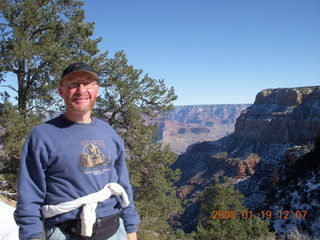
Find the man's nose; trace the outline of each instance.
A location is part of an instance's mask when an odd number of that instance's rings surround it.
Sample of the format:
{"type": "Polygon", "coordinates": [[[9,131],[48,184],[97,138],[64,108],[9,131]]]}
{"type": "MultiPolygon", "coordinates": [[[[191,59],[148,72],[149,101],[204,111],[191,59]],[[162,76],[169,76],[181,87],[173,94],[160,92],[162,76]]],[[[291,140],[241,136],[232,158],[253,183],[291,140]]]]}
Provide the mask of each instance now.
{"type": "Polygon", "coordinates": [[[84,87],[83,83],[79,83],[78,88],[77,86],[77,91],[78,93],[82,93],[86,92],[86,88],[84,87]]]}

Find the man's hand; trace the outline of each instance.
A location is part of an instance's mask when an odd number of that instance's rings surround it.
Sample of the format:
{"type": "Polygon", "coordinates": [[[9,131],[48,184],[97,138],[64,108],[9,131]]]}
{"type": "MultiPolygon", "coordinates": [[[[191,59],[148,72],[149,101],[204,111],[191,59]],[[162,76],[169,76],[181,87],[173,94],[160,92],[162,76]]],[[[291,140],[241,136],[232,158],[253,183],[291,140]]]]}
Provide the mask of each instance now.
{"type": "Polygon", "coordinates": [[[137,236],[136,232],[132,233],[127,234],[128,240],[137,240],[137,236]]]}

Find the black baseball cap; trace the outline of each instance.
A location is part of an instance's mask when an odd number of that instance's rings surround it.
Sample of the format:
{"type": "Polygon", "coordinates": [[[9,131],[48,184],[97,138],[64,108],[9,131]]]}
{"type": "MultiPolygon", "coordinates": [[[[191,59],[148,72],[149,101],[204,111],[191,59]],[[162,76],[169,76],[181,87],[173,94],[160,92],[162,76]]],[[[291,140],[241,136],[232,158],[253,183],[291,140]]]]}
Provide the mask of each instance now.
{"type": "Polygon", "coordinates": [[[66,68],[64,70],[61,77],[60,84],[65,78],[65,77],[72,73],[77,72],[85,72],[90,73],[97,81],[99,77],[99,76],[98,72],[93,69],[92,67],[85,63],[81,62],[76,62],[71,64],[66,68]]]}

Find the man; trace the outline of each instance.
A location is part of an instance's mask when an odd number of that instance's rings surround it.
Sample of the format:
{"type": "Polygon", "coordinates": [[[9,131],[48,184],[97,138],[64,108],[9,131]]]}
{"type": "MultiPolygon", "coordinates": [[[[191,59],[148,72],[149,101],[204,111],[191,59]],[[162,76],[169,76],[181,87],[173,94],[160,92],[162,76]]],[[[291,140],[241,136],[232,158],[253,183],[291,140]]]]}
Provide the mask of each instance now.
{"type": "Polygon", "coordinates": [[[60,95],[64,100],[66,109],[64,114],[34,128],[29,135],[24,145],[19,167],[18,198],[15,220],[19,227],[19,236],[21,240],[41,238],[44,224],[46,239],[53,240],[65,240],[69,239],[120,240],[124,239],[133,240],[137,239],[136,233],[139,217],[134,207],[132,192],[125,160],[124,142],[110,125],[91,116],[91,109],[95,104],[98,93],[98,73],[87,64],[79,62],[70,65],[63,71],[58,90],[60,95]]]}

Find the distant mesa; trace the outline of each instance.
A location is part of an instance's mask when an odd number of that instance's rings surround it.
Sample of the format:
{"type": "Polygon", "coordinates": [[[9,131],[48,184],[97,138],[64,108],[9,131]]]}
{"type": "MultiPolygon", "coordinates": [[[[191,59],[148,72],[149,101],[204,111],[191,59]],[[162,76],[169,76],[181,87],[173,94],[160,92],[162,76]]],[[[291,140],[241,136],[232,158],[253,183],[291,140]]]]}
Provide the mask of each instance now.
{"type": "Polygon", "coordinates": [[[244,109],[245,110],[251,104],[221,104],[219,105],[199,105],[177,106],[171,111],[157,120],[160,126],[160,134],[161,141],[165,144],[170,144],[172,150],[179,154],[185,152],[188,146],[200,142],[217,140],[233,132],[236,119],[244,109]]]}

